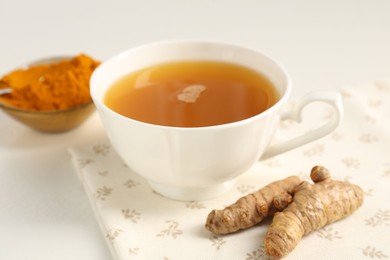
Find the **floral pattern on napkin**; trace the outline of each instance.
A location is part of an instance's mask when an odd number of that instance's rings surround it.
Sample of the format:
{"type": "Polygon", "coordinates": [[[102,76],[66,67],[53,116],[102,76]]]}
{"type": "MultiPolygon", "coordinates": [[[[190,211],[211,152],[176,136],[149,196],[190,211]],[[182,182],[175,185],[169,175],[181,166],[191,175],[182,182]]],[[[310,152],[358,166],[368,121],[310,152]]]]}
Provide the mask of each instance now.
{"type": "MultiPolygon", "coordinates": [[[[133,172],[119,157],[107,141],[80,147],[69,148],[73,161],[95,213],[103,234],[115,259],[240,259],[253,260],[268,259],[265,255],[263,242],[270,220],[244,231],[224,236],[216,236],[205,230],[204,225],[208,213],[215,208],[222,208],[232,203],[242,196],[256,190],[270,182],[292,175],[297,175],[308,181],[310,169],[315,165],[324,165],[331,171],[333,178],[359,184],[365,192],[365,200],[362,207],[349,217],[327,226],[306,236],[285,259],[390,259],[390,133],[390,81],[382,80],[373,83],[344,88],[341,92],[344,98],[345,116],[342,125],[330,135],[312,143],[284,154],[256,164],[238,179],[235,187],[222,196],[213,200],[181,202],[167,199],[154,192],[143,179],[133,172]]],[[[275,138],[275,142],[285,139],[317,126],[328,120],[333,110],[322,104],[314,104],[309,108],[305,109],[303,117],[305,123],[300,125],[289,121],[282,122],[275,138]]]]}

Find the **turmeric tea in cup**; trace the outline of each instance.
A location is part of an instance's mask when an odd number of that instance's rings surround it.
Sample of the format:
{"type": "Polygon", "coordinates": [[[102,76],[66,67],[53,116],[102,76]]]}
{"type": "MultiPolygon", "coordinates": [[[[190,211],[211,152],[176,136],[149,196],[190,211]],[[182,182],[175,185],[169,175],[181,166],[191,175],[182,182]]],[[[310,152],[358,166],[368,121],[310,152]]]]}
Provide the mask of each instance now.
{"type": "Polygon", "coordinates": [[[131,49],[112,58],[103,63],[93,73],[90,84],[92,97],[99,113],[108,136],[114,148],[128,166],[139,175],[145,178],[153,189],[167,198],[179,200],[205,200],[221,195],[232,187],[236,179],[259,160],[274,156],[317,139],[333,131],[341,121],[343,112],[341,97],[338,93],[324,91],[311,93],[303,97],[288,114],[281,114],[281,108],[287,101],[292,89],[290,77],[284,67],[275,60],[257,50],[243,46],[229,43],[206,41],[169,41],[150,44],[131,49]],[[308,104],[315,101],[327,102],[336,111],[327,124],[302,135],[283,142],[270,145],[271,141],[280,121],[288,119],[299,121],[302,109],[308,104]]]}
{"type": "Polygon", "coordinates": [[[150,66],[123,76],[110,87],[105,95],[104,102],[108,107],[119,114],[142,122],[164,126],[181,127],[202,127],[226,124],[246,119],[261,113],[277,102],[279,96],[270,80],[261,74],[249,68],[232,63],[201,60],[197,61],[174,61],[150,66]]]}

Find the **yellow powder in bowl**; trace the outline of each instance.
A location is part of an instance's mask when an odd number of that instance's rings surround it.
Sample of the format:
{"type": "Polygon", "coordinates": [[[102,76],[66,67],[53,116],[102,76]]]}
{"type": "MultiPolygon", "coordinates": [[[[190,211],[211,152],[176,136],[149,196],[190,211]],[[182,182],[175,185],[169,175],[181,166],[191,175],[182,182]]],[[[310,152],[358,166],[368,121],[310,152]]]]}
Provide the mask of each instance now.
{"type": "Polygon", "coordinates": [[[99,66],[100,62],[96,61],[84,54],[81,54],[76,57],[59,61],[54,63],[35,65],[30,66],[25,69],[18,69],[4,76],[0,81],[0,88],[12,88],[12,93],[0,95],[0,102],[7,105],[24,110],[45,111],[66,110],[86,103],[91,102],[89,83],[90,78],[94,70],[99,66]]]}

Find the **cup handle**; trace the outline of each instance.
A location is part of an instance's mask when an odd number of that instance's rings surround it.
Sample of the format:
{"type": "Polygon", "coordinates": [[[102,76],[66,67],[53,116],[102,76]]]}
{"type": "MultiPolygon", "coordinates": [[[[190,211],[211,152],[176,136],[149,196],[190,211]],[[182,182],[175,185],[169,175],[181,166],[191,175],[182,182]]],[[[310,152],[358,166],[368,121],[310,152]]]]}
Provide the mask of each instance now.
{"type": "Polygon", "coordinates": [[[293,120],[299,123],[303,122],[302,121],[302,111],[304,107],[310,103],[315,102],[323,102],[329,104],[335,111],[331,119],[326,123],[318,128],[312,130],[307,133],[303,134],[299,136],[286,141],[269,146],[261,158],[261,160],[269,158],[285,152],[313,141],[322,137],[328,134],[334,130],[340,123],[342,119],[343,115],[343,110],[342,97],[340,93],[327,91],[317,91],[308,94],[302,97],[294,106],[289,112],[282,114],[280,120],[293,120]]]}

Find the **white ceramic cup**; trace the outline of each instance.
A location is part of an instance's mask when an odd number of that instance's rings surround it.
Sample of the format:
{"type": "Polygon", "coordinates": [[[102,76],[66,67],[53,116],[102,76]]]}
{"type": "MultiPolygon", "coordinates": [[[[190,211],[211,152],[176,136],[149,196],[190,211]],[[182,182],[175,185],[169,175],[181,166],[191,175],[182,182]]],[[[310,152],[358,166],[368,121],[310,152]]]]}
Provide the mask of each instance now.
{"type": "Polygon", "coordinates": [[[111,143],[119,155],[130,168],[146,179],[154,190],[169,198],[180,200],[202,200],[215,197],[226,191],[234,184],[234,180],[260,159],[271,157],[307,143],[326,135],[336,128],[340,122],[343,112],[341,97],[337,92],[315,92],[304,96],[288,114],[281,114],[280,109],[286,102],[291,92],[291,81],[286,71],[278,62],[256,50],[242,46],[226,43],[202,41],[171,41],[151,44],[131,49],[112,58],[101,64],[94,72],[91,79],[91,94],[111,143]],[[260,72],[271,80],[280,96],[278,102],[264,112],[247,119],[227,124],[192,128],[163,126],[145,123],[128,118],[113,111],[103,103],[107,91],[116,80],[130,72],[161,63],[181,60],[211,60],[233,63],[249,67],[260,72]],[[313,101],[321,101],[330,104],[334,109],[333,117],[323,126],[288,141],[270,146],[275,131],[280,120],[291,119],[299,122],[302,108],[313,101]]]}

